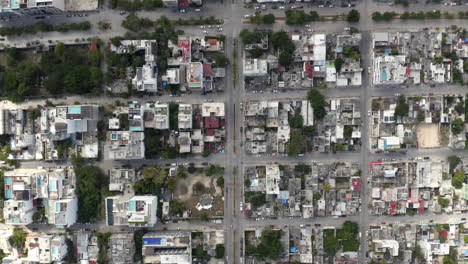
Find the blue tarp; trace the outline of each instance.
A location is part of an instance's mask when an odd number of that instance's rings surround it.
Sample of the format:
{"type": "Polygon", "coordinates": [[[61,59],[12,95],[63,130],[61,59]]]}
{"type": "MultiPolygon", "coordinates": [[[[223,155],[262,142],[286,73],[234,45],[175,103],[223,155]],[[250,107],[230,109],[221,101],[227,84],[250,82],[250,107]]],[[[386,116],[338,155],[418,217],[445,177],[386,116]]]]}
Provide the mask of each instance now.
{"type": "Polygon", "coordinates": [[[290,248],[290,252],[293,253],[294,253],[296,252],[296,248],[294,247],[292,248],[290,248]]]}

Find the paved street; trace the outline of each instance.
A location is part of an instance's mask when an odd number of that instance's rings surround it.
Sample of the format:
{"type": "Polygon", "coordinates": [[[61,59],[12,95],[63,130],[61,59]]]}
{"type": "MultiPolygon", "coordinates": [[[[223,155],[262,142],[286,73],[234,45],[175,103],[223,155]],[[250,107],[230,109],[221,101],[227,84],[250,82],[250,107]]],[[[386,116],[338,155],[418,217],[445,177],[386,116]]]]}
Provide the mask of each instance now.
{"type": "MultiPolygon", "coordinates": [[[[364,235],[371,225],[378,225],[382,222],[391,223],[427,223],[431,220],[438,222],[448,222],[460,219],[458,215],[435,214],[427,213],[423,215],[394,217],[390,216],[371,216],[368,210],[368,184],[363,184],[361,192],[362,206],[360,215],[341,218],[324,217],[308,219],[296,218],[263,219],[259,220],[245,218],[240,211],[240,203],[243,199],[243,173],[246,166],[263,165],[271,161],[283,164],[311,163],[312,161],[329,162],[334,160],[358,162],[362,168],[362,182],[366,183],[369,176],[368,164],[373,160],[385,158],[403,158],[427,156],[445,160],[447,156],[455,154],[467,157],[468,151],[456,151],[446,148],[423,150],[410,150],[405,154],[374,154],[369,151],[369,118],[363,118],[362,147],[360,152],[329,154],[311,152],[301,157],[247,156],[241,146],[242,138],[239,128],[244,125],[239,104],[247,100],[280,100],[305,98],[307,90],[293,90],[283,93],[250,93],[244,90],[241,65],[242,51],[238,36],[241,30],[245,28],[263,27],[278,30],[283,29],[288,31],[303,27],[278,24],[271,26],[244,25],[241,21],[244,15],[254,13],[254,9],[246,9],[240,0],[219,2],[210,1],[203,8],[201,13],[191,12],[183,14],[173,10],[165,9],[138,12],[138,16],[156,19],[163,15],[172,19],[205,16],[215,16],[224,19],[223,32],[226,36],[225,53],[232,62],[237,60],[237,71],[233,70],[233,63],[227,67],[225,82],[224,93],[208,95],[191,94],[183,97],[173,97],[167,96],[153,97],[111,98],[106,96],[94,97],[71,96],[49,100],[55,103],[72,103],[76,101],[100,104],[108,104],[116,100],[137,100],[142,102],[157,101],[165,102],[178,101],[189,103],[198,103],[208,100],[224,101],[226,105],[227,136],[226,153],[212,155],[207,158],[198,157],[187,159],[159,160],[151,159],[127,162],[129,166],[138,167],[145,165],[163,165],[167,163],[184,163],[193,162],[197,164],[204,162],[219,164],[225,167],[225,210],[223,223],[192,221],[162,224],[158,223],[152,230],[175,229],[189,230],[196,229],[206,230],[213,229],[225,229],[227,263],[239,263],[243,255],[241,248],[243,230],[248,227],[257,227],[311,224],[338,226],[347,220],[358,221],[362,235],[359,263],[366,263],[367,239],[364,235]],[[237,56],[233,58],[235,49],[237,56]],[[232,75],[237,72],[237,76],[232,75]]],[[[370,108],[372,96],[392,96],[396,94],[412,95],[433,93],[438,94],[466,94],[468,89],[455,85],[444,85],[433,88],[426,86],[408,87],[396,86],[374,87],[367,69],[372,63],[371,37],[373,32],[381,30],[418,30],[424,27],[442,27],[454,24],[467,25],[467,20],[427,20],[393,21],[382,23],[374,23],[370,17],[373,11],[430,11],[434,9],[451,12],[464,11],[468,10],[468,6],[449,7],[442,5],[426,5],[421,3],[405,8],[401,6],[392,7],[387,4],[378,4],[368,0],[363,0],[355,7],[361,14],[360,22],[351,26],[358,28],[363,35],[361,47],[363,74],[363,85],[359,87],[333,88],[323,89],[323,94],[329,97],[353,97],[361,99],[361,112],[364,117],[370,108]]],[[[90,13],[88,17],[69,18],[64,15],[55,16],[48,19],[51,23],[78,22],[87,19],[95,26],[88,32],[45,33],[9,37],[4,44],[15,45],[33,40],[46,41],[68,41],[80,38],[98,37],[104,40],[123,35],[127,31],[120,26],[123,19],[118,10],[102,9],[96,13],[90,13]],[[106,21],[112,24],[112,30],[103,32],[99,31],[96,26],[99,21],[106,21]]],[[[316,32],[339,32],[349,25],[346,21],[318,22],[310,23],[316,32]]],[[[91,228],[101,231],[119,231],[132,230],[127,227],[109,227],[102,222],[89,225],[76,225],[72,228],[76,230],[91,228]]],[[[350,8],[319,8],[306,5],[305,11],[316,10],[322,15],[340,14],[349,12],[350,8]]],[[[29,168],[53,166],[64,164],[29,161],[20,163],[21,167],[29,168]]],[[[103,161],[98,164],[104,171],[126,163],[121,162],[103,161]]],[[[30,228],[50,232],[62,232],[46,225],[34,224],[30,228]]],[[[26,107],[33,107],[45,103],[44,99],[26,101],[20,105],[26,107]]],[[[199,26],[179,27],[189,33],[200,33],[199,26]]],[[[13,104],[6,102],[0,102],[0,108],[11,108],[13,104]]],[[[8,24],[25,25],[36,21],[19,21],[8,24]]],[[[282,11],[268,9],[266,13],[272,12],[280,16],[282,11]]]]}

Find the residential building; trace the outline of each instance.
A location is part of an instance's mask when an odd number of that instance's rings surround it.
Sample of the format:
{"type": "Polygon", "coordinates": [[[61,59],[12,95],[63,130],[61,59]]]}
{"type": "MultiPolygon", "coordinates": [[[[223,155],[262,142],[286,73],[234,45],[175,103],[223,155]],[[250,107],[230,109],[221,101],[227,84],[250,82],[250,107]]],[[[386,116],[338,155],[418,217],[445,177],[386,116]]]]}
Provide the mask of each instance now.
{"type": "Polygon", "coordinates": [[[151,232],[144,235],[143,240],[143,263],[148,264],[169,263],[188,264],[192,263],[191,232],[181,231],[162,231],[160,232],[151,232]]]}
{"type": "Polygon", "coordinates": [[[121,160],[138,159],[142,159],[145,157],[144,132],[118,131],[111,131],[113,132],[108,132],[106,145],[105,146],[104,156],[106,160],[121,160]]]}
{"type": "Polygon", "coordinates": [[[258,76],[264,76],[268,74],[268,64],[267,60],[261,59],[249,59],[245,58],[243,61],[244,65],[243,66],[243,72],[244,76],[253,76],[251,77],[258,76]]]}
{"type": "Polygon", "coordinates": [[[136,196],[132,197],[122,196],[114,196],[112,197],[107,197],[105,202],[106,210],[106,225],[127,225],[131,227],[152,227],[157,221],[156,213],[157,209],[157,196],[136,196]]]}

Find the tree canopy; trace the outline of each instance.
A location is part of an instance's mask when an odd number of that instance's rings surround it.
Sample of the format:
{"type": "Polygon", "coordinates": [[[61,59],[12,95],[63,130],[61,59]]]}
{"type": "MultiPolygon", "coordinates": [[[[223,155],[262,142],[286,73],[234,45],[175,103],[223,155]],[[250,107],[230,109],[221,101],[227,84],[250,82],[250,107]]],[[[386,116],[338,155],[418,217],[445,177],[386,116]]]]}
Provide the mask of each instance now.
{"type": "Polygon", "coordinates": [[[99,217],[100,213],[101,203],[101,189],[103,182],[103,176],[101,171],[98,167],[92,166],[85,166],[83,167],[75,168],[75,171],[77,179],[78,212],[78,220],[83,223],[84,222],[90,222],[95,220],[99,217]]]}
{"type": "Polygon", "coordinates": [[[455,172],[452,177],[452,186],[453,186],[458,189],[462,188],[463,187],[463,183],[465,183],[466,175],[465,177],[465,173],[462,169],[462,171],[455,172]]]}
{"type": "Polygon", "coordinates": [[[304,153],[306,149],[306,138],[302,135],[301,130],[292,130],[290,134],[290,141],[288,144],[288,154],[291,155],[296,155],[302,153],[304,153]]]}
{"type": "Polygon", "coordinates": [[[404,96],[402,94],[398,99],[397,106],[395,107],[395,111],[394,113],[395,117],[404,117],[408,115],[409,111],[409,106],[406,102],[406,100],[404,96]]]}
{"type": "Polygon", "coordinates": [[[350,22],[358,22],[360,19],[360,14],[357,10],[353,9],[348,13],[347,17],[347,21],[350,22]]]}
{"type": "Polygon", "coordinates": [[[283,234],[281,230],[271,230],[267,229],[262,232],[260,239],[260,243],[255,248],[253,245],[249,245],[249,253],[256,256],[258,258],[263,260],[267,259],[274,260],[278,260],[284,253],[284,249],[281,243],[281,238],[282,234],[283,234]]]}
{"type": "Polygon", "coordinates": [[[10,237],[8,242],[9,242],[12,247],[19,249],[23,248],[26,240],[27,232],[25,231],[21,228],[14,228],[13,233],[14,234],[10,237]]]}
{"type": "Polygon", "coordinates": [[[325,98],[316,88],[309,90],[308,95],[308,99],[312,106],[314,111],[314,117],[319,120],[323,119],[324,118],[326,114],[325,107],[325,98]]]}

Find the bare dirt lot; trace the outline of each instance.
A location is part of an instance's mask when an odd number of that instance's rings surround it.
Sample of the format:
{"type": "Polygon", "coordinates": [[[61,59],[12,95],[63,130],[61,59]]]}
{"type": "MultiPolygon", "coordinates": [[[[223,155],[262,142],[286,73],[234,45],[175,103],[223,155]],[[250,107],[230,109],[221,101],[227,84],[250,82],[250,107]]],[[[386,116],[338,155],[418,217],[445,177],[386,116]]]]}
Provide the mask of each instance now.
{"type": "Polygon", "coordinates": [[[419,124],[416,128],[416,133],[418,145],[419,148],[435,148],[440,147],[439,130],[439,125],[437,124],[419,124]]]}
{"type": "Polygon", "coordinates": [[[217,177],[213,176],[211,177],[203,175],[190,175],[185,179],[178,179],[176,187],[174,194],[174,198],[184,203],[187,207],[192,212],[191,217],[200,217],[204,212],[209,216],[214,216],[218,215],[223,212],[224,206],[224,202],[222,193],[222,189],[216,186],[216,181],[217,177]],[[200,202],[200,199],[203,194],[210,194],[214,198],[213,202],[213,206],[211,209],[198,211],[195,206],[200,202]],[[195,193],[194,190],[194,185],[200,182],[203,184],[205,188],[203,192],[195,193]]]}

